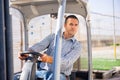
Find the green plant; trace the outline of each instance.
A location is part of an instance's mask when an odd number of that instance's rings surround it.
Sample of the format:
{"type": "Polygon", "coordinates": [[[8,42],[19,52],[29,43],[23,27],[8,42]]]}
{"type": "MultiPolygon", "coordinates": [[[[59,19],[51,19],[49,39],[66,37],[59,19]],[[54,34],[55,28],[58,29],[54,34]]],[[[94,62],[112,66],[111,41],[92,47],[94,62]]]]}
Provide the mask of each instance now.
{"type": "Polygon", "coordinates": [[[115,59],[117,60],[111,59],[100,59],[94,58],[93,61],[93,69],[96,70],[109,70],[116,66],[120,66],[120,59],[115,59]]]}

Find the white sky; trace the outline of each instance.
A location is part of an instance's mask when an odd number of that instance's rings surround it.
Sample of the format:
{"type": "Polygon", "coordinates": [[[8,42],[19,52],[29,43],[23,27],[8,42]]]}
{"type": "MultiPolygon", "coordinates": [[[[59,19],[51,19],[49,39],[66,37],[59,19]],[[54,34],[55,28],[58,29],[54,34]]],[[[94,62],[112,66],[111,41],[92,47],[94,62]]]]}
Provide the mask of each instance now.
{"type": "Polygon", "coordinates": [[[114,27],[115,29],[116,35],[120,35],[120,22],[119,24],[120,20],[120,8],[119,3],[120,5],[120,0],[90,0],[89,1],[91,16],[92,28],[93,34],[104,35],[112,35],[114,32],[114,27]],[[113,17],[110,16],[113,16],[113,12],[114,10],[114,15],[118,18],[115,18],[115,22],[114,24],[114,20],[113,17]],[[114,1],[114,5],[113,5],[113,1],[114,1]],[[113,25],[115,24],[115,26],[113,25]],[[114,6],[114,9],[113,7],[114,6]],[[93,13],[94,12],[96,13],[93,13]]]}

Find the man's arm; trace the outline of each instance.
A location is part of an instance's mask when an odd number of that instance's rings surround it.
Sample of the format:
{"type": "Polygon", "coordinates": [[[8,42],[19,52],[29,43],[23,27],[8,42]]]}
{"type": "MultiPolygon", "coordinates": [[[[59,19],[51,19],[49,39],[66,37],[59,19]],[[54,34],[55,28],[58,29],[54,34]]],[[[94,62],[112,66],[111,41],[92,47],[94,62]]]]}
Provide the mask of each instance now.
{"type": "Polygon", "coordinates": [[[52,64],[53,61],[53,57],[51,56],[46,55],[48,54],[42,54],[44,55],[40,56],[42,62],[46,62],[52,64]]]}

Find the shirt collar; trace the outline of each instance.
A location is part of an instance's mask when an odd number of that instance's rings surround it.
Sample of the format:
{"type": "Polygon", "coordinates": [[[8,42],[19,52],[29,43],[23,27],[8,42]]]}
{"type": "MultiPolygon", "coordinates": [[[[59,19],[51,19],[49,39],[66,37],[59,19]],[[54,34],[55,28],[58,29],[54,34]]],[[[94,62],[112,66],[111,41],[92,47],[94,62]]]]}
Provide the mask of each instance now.
{"type": "Polygon", "coordinates": [[[72,38],[68,38],[74,42],[75,41],[75,37],[73,36],[72,38]]]}
{"type": "MultiPolygon", "coordinates": [[[[74,36],[68,39],[65,40],[71,40],[73,43],[75,41],[75,37],[74,36]]],[[[63,39],[64,38],[64,34],[62,34],[63,39]]]]}

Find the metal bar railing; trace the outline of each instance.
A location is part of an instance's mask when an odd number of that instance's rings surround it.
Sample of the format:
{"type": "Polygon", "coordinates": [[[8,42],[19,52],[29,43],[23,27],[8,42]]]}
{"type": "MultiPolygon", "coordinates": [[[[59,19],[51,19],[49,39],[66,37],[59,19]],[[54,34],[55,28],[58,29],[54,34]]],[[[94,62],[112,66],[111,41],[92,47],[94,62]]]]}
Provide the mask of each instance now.
{"type": "Polygon", "coordinates": [[[61,51],[62,37],[62,33],[63,21],[64,15],[66,4],[66,0],[61,0],[59,3],[58,15],[57,26],[55,37],[55,48],[54,61],[54,71],[53,75],[54,73],[53,77],[54,75],[54,80],[60,80],[60,70],[61,56],[61,51]]]}

